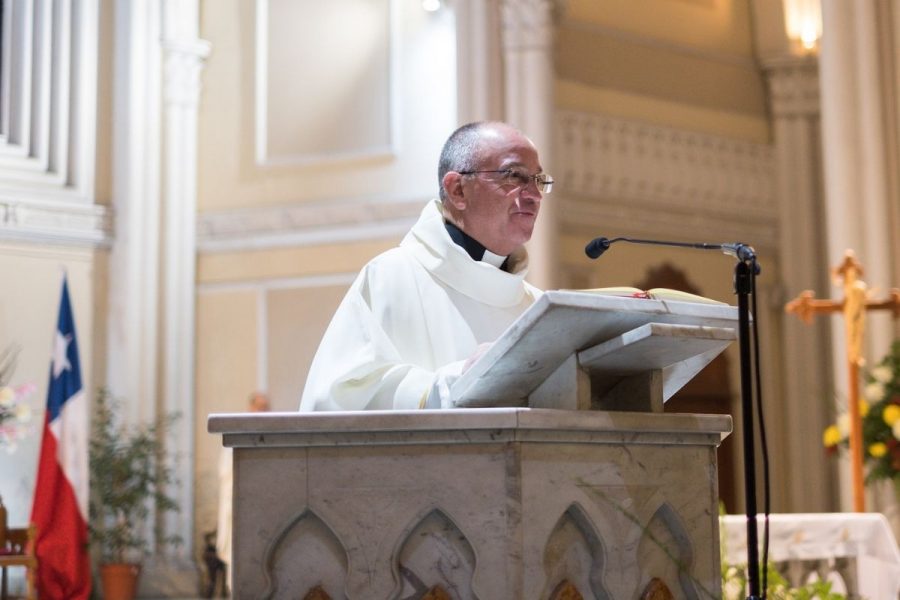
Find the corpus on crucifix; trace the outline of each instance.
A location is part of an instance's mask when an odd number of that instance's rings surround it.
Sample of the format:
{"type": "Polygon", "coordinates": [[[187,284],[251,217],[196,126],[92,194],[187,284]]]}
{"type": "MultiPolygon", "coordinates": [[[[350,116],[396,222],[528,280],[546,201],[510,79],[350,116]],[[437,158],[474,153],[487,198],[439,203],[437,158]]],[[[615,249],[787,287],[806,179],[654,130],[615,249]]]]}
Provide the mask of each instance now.
{"type": "Polygon", "coordinates": [[[811,290],[805,291],[785,306],[786,312],[796,314],[807,324],[812,323],[814,317],[819,314],[843,313],[847,345],[848,388],[848,414],[850,418],[849,448],[853,494],[853,508],[855,512],[865,512],[863,468],[863,446],[859,396],[859,369],[863,363],[862,346],[865,330],[866,312],[872,310],[892,310],[895,318],[900,317],[900,290],[892,289],[888,299],[879,301],[869,299],[867,285],[862,279],[863,267],[856,259],[853,250],[847,250],[843,260],[832,272],[835,280],[841,280],[845,298],[838,300],[817,300],[811,290]]]}

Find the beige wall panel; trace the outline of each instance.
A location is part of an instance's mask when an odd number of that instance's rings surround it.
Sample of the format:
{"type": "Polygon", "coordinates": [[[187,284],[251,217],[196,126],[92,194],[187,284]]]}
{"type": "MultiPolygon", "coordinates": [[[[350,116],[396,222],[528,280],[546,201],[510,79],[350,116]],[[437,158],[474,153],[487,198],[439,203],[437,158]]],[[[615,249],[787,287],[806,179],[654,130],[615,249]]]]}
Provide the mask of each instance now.
{"type": "Polygon", "coordinates": [[[761,143],[769,143],[771,139],[771,129],[765,116],[704,108],[618,90],[599,88],[572,81],[558,80],[555,85],[555,98],[557,107],[561,109],[598,113],[690,130],[741,139],[761,143]]]}
{"type": "Polygon", "coordinates": [[[561,78],[601,88],[606,88],[716,110],[744,113],[755,116],[764,116],[766,108],[765,90],[761,74],[750,65],[739,64],[710,60],[705,57],[674,52],[664,48],[658,48],[563,25],[558,32],[556,61],[557,75],[561,78]]]}
{"type": "Polygon", "coordinates": [[[201,255],[198,262],[197,281],[202,284],[280,278],[298,277],[339,273],[357,272],[372,257],[392,247],[396,246],[399,240],[377,240],[365,242],[294,248],[282,248],[241,252],[213,253],[201,255]]]}
{"type": "Polygon", "coordinates": [[[200,540],[200,533],[216,529],[218,486],[219,482],[218,469],[222,438],[207,433],[206,423],[209,413],[245,411],[247,407],[247,397],[255,390],[257,379],[257,292],[242,292],[197,294],[196,420],[195,425],[196,454],[195,459],[195,540],[200,540]]]}
{"type": "Polygon", "coordinates": [[[298,289],[272,290],[267,293],[267,301],[268,385],[274,410],[297,411],[310,366],[321,339],[335,311],[349,286],[315,287],[298,289]]]}
{"type": "Polygon", "coordinates": [[[17,524],[27,523],[30,513],[45,409],[52,344],[57,321],[63,272],[67,273],[71,304],[74,313],[83,387],[89,399],[94,395],[94,382],[92,378],[94,317],[93,251],[79,248],[51,247],[23,244],[0,243],[0,334],[0,351],[14,344],[20,348],[17,367],[10,381],[12,385],[33,384],[37,387],[27,400],[32,410],[32,422],[24,437],[13,451],[0,449],[0,495],[9,512],[9,522],[17,524]]]}
{"type": "Polygon", "coordinates": [[[267,11],[266,34],[265,102],[266,106],[265,143],[256,152],[264,154],[266,162],[309,160],[316,155],[382,155],[390,152],[393,132],[391,103],[397,101],[391,90],[392,35],[391,0],[343,0],[339,2],[322,2],[318,0],[266,0],[267,11]]]}
{"type": "MultiPolygon", "coordinates": [[[[211,42],[213,49],[204,69],[198,140],[198,207],[200,211],[226,209],[259,205],[273,205],[333,198],[398,197],[429,197],[436,192],[436,165],[442,142],[456,126],[456,70],[453,13],[447,10],[432,14],[423,10],[420,2],[397,1],[400,37],[397,79],[398,135],[395,155],[376,158],[340,159],[304,166],[258,166],[255,157],[255,42],[256,2],[249,0],[208,0],[202,4],[201,37],[211,42]]],[[[367,99],[361,95],[355,99],[362,107],[367,99]]],[[[296,60],[316,60],[312,57],[296,56],[296,60]]]]}
{"type": "Polygon", "coordinates": [[[752,56],[752,28],[749,2],[745,0],[568,0],[566,14],[568,18],[652,38],[714,52],[721,52],[735,55],[752,56]]]}

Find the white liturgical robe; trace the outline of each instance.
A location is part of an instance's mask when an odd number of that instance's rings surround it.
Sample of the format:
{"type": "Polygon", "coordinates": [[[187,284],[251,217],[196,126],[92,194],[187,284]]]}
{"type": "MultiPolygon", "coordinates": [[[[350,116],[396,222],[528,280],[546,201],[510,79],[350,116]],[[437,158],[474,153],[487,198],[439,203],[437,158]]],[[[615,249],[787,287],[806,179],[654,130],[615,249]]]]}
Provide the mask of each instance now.
{"type": "Polygon", "coordinates": [[[433,200],[425,207],[418,221],[398,246],[376,257],[363,268],[336,311],[312,363],[299,410],[417,409],[424,406],[449,407],[449,387],[460,376],[464,362],[481,343],[492,342],[542,293],[524,280],[528,260],[524,249],[509,257],[509,272],[471,258],[462,247],[453,242],[445,228],[440,202],[433,200]]]}

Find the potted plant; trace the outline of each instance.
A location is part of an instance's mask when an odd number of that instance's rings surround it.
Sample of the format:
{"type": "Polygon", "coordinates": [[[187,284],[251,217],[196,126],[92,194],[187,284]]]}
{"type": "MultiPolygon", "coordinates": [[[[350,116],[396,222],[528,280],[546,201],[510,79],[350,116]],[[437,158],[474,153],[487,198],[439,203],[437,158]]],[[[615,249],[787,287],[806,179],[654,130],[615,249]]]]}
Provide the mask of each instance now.
{"type": "MultiPolygon", "coordinates": [[[[93,546],[99,556],[101,580],[105,599],[112,600],[133,598],[136,590],[141,558],[151,551],[149,520],[151,513],[158,517],[169,511],[178,511],[179,507],[165,491],[176,483],[173,469],[166,457],[161,437],[177,416],[169,415],[154,424],[125,426],[116,415],[118,404],[106,390],[100,390],[94,408],[92,433],[89,445],[90,481],[90,533],[93,546]]],[[[164,536],[158,527],[154,538],[157,544],[178,544],[181,540],[178,535],[164,536]]]]}

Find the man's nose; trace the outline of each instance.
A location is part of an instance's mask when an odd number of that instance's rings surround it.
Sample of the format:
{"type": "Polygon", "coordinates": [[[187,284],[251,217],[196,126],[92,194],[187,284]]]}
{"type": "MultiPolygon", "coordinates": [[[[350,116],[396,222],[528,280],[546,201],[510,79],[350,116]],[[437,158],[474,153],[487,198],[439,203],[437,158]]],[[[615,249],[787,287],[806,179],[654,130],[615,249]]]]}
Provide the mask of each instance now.
{"type": "Polygon", "coordinates": [[[535,179],[531,178],[527,184],[521,190],[520,196],[521,198],[530,200],[534,202],[540,202],[542,198],[542,194],[538,187],[535,179]]]}

